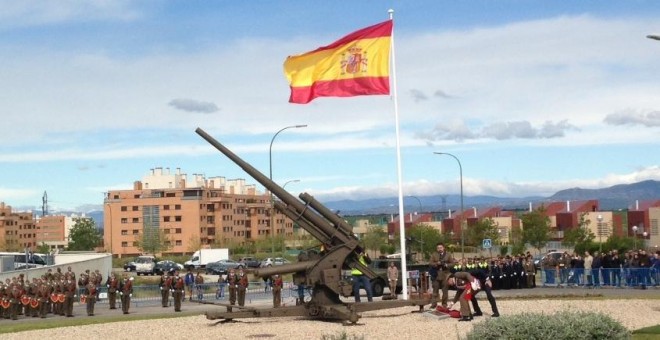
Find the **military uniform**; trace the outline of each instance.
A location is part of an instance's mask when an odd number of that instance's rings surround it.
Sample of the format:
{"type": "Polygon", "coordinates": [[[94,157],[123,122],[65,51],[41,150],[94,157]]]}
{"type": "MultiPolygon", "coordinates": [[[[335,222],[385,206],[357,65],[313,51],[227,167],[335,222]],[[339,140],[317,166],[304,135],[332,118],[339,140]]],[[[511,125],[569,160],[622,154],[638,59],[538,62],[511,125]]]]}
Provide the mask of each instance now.
{"type": "Polygon", "coordinates": [[[181,303],[184,297],[185,287],[185,283],[183,278],[178,275],[178,272],[172,282],[173,287],[172,294],[174,302],[174,308],[175,312],[181,312],[181,303]]]}
{"type": "Polygon", "coordinates": [[[169,296],[171,288],[172,283],[172,279],[167,273],[163,273],[163,274],[160,279],[159,285],[161,293],[161,303],[162,307],[168,307],[169,301],[169,296]]]}
{"type": "Polygon", "coordinates": [[[65,300],[63,305],[64,311],[67,317],[73,317],[73,303],[76,296],[76,283],[70,276],[66,281],[64,285],[64,292],[65,300]]]}
{"type": "MultiPolygon", "coordinates": [[[[231,270],[228,275],[227,278],[228,287],[229,295],[229,299],[230,305],[235,305],[236,303],[237,291],[238,278],[236,274],[235,274],[233,270],[231,270]]],[[[231,307],[227,307],[227,312],[232,312],[232,308],[231,307]]]]}
{"type": "Polygon", "coordinates": [[[45,318],[48,312],[50,299],[51,287],[47,280],[42,280],[38,286],[37,295],[40,304],[39,307],[39,318],[45,318]]]}
{"type": "Polygon", "coordinates": [[[247,288],[249,284],[247,275],[245,275],[242,271],[239,273],[238,288],[237,286],[238,304],[240,306],[244,306],[245,304],[245,300],[247,288]]]}
{"type": "MultiPolygon", "coordinates": [[[[473,290],[471,283],[476,280],[470,273],[464,272],[458,272],[454,274],[455,279],[458,279],[456,285],[458,290],[457,292],[458,300],[460,304],[461,319],[458,321],[472,321],[472,315],[469,304],[473,297],[478,291],[473,290]],[[463,286],[458,282],[458,280],[463,281],[463,286]]],[[[456,301],[456,297],[454,300],[456,301]]]]}
{"type": "Polygon", "coordinates": [[[283,281],[280,275],[275,275],[273,282],[272,292],[273,294],[273,306],[276,308],[281,306],[281,294],[283,285],[283,281]]]}
{"type": "Polygon", "coordinates": [[[120,283],[120,294],[123,314],[129,314],[130,302],[132,295],[133,290],[132,285],[132,280],[125,276],[120,283]]]}
{"type": "Polygon", "coordinates": [[[91,280],[90,281],[85,287],[84,293],[86,294],[86,307],[87,315],[89,316],[93,316],[94,314],[94,309],[96,301],[97,291],[97,289],[96,282],[91,280]]]}
{"type": "Polygon", "coordinates": [[[106,283],[106,286],[108,290],[109,309],[116,309],[116,299],[119,286],[119,281],[115,276],[114,274],[111,274],[106,283]]]}
{"type": "Polygon", "coordinates": [[[442,306],[446,307],[448,298],[448,288],[447,279],[449,278],[450,272],[449,268],[454,265],[454,258],[445,250],[433,253],[430,259],[431,266],[429,272],[432,282],[432,291],[431,308],[436,308],[439,296],[439,291],[442,290],[442,295],[441,302],[442,306]]]}

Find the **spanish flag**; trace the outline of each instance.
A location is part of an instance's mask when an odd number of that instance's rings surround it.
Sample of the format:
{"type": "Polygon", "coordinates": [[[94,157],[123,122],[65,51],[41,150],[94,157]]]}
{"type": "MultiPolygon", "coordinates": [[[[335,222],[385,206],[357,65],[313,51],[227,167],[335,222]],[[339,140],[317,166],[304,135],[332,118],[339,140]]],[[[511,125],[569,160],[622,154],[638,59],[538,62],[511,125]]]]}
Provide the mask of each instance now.
{"type": "Polygon", "coordinates": [[[392,19],[351,33],[329,45],[321,47],[313,51],[289,57],[284,61],[284,71],[290,85],[291,91],[289,103],[307,104],[317,97],[347,97],[363,95],[386,95],[390,93],[389,74],[390,45],[393,26],[392,19]]]}

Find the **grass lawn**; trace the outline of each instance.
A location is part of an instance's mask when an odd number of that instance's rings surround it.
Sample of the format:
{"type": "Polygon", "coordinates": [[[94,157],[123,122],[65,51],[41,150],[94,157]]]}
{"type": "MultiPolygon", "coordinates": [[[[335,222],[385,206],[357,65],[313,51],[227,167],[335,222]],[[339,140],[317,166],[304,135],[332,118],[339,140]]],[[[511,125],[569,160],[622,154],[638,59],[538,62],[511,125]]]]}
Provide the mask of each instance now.
{"type": "Polygon", "coordinates": [[[635,340],[645,340],[660,339],[660,324],[657,325],[640,329],[633,331],[633,334],[632,339],[635,340]]]}

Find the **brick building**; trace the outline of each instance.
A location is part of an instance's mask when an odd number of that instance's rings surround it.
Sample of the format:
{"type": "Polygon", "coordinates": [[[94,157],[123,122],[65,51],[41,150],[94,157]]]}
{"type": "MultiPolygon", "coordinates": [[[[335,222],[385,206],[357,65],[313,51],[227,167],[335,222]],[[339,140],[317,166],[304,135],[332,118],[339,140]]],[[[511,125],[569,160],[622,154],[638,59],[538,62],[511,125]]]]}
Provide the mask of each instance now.
{"type": "MultiPolygon", "coordinates": [[[[271,233],[271,202],[269,193],[258,193],[254,185],[246,185],[243,179],[227,180],[223,177],[206,178],[202,175],[194,174],[190,179],[178,169],[172,174],[169,169],[155,168],[141,181],[135,183],[132,190],[109,190],[104,203],[104,243],[106,248],[119,257],[139,254],[138,243],[145,232],[157,232],[164,236],[169,247],[168,254],[179,254],[190,253],[200,247],[225,247],[230,244],[243,244],[268,237],[271,233]]],[[[293,237],[293,222],[278,212],[274,217],[273,231],[275,236],[293,237]]]]}
{"type": "Polygon", "coordinates": [[[14,212],[11,206],[7,205],[3,202],[0,202],[0,248],[6,251],[21,251],[27,248],[34,250],[36,247],[36,229],[32,212],[14,212]]]}

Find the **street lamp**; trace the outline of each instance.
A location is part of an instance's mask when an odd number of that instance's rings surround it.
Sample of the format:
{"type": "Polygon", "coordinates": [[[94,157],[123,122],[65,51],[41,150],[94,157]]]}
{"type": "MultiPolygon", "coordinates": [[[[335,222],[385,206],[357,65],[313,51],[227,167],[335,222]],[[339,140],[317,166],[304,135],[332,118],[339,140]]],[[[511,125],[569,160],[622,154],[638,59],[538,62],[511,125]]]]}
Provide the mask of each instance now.
{"type": "MultiPolygon", "coordinates": [[[[290,125],[292,126],[287,126],[281,129],[275,133],[271,140],[269,150],[269,178],[272,182],[273,175],[272,177],[272,149],[273,143],[278,134],[285,130],[293,128],[300,128],[307,127],[307,125],[290,125]]],[[[271,232],[271,253],[275,253],[274,235],[275,231],[273,222],[275,212],[274,209],[274,201],[273,194],[274,193],[270,192],[271,206],[270,226],[271,232]]]]}
{"type": "Polygon", "coordinates": [[[636,225],[632,227],[633,232],[634,244],[633,248],[636,249],[637,249],[636,244],[637,236],[637,232],[638,228],[636,225]]]}
{"type": "Polygon", "coordinates": [[[643,244],[642,248],[645,249],[647,248],[646,242],[648,241],[646,241],[647,239],[648,234],[649,236],[648,232],[644,231],[642,234],[643,238],[643,244]]]}
{"type": "Polygon", "coordinates": [[[294,179],[296,180],[290,180],[284,183],[282,187],[284,189],[287,185],[291,183],[296,183],[301,181],[298,179],[294,179]]]}
{"type": "Polygon", "coordinates": [[[457,157],[452,154],[443,152],[434,152],[434,154],[443,155],[447,155],[453,157],[457,162],[459,166],[460,182],[460,201],[461,211],[459,223],[460,223],[461,237],[461,246],[462,258],[465,258],[464,245],[463,215],[464,211],[464,202],[463,187],[463,183],[462,166],[460,161],[457,157]]]}
{"type": "Polygon", "coordinates": [[[599,244],[599,254],[602,253],[602,226],[603,216],[600,214],[598,214],[597,217],[598,222],[597,229],[598,227],[599,244]]]}
{"type": "MultiPolygon", "coordinates": [[[[420,225],[419,229],[420,237],[419,241],[420,243],[420,252],[423,260],[423,246],[424,242],[422,236],[423,229],[420,225]]],[[[421,201],[418,197],[410,195],[408,197],[416,199],[419,205],[419,214],[421,214],[422,210],[422,205],[421,201]]]]}

